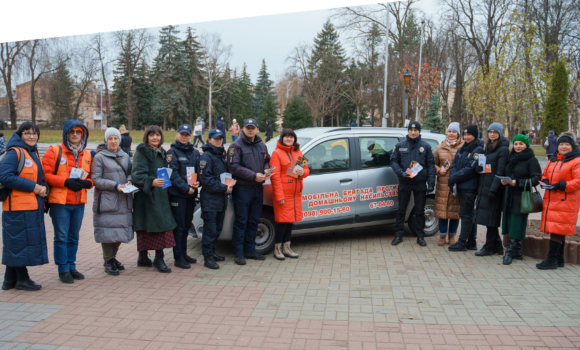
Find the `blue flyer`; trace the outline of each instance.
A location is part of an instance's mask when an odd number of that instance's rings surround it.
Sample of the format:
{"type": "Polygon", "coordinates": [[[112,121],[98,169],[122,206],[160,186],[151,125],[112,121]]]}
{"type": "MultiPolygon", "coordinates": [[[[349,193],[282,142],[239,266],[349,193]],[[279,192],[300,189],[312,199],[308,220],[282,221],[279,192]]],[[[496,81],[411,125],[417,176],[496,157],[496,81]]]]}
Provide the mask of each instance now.
{"type": "Polygon", "coordinates": [[[159,168],[157,171],[158,179],[162,179],[164,180],[164,184],[162,188],[166,188],[171,186],[170,175],[167,168],[159,168]]]}

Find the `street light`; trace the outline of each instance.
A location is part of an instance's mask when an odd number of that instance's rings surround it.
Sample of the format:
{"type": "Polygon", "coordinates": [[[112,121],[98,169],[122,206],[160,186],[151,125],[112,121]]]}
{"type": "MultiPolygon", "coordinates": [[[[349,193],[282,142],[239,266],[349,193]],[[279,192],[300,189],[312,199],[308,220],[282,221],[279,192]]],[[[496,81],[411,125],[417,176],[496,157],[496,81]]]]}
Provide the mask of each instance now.
{"type": "Polygon", "coordinates": [[[408,67],[403,75],[405,86],[405,123],[407,122],[408,118],[408,111],[409,87],[411,80],[412,75],[409,70],[408,67]]]}

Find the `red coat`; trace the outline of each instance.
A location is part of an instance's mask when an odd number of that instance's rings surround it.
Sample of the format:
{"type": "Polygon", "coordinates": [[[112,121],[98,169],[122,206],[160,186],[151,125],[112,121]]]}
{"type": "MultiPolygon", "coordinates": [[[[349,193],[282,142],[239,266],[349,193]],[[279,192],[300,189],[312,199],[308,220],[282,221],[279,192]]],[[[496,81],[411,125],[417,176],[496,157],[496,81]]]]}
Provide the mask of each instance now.
{"type": "Polygon", "coordinates": [[[548,179],[550,184],[560,182],[560,190],[546,190],[544,194],[543,203],[542,220],[540,228],[542,232],[564,235],[575,235],[579,209],[580,209],[580,161],[578,148],[577,147],[560,160],[557,159],[557,153],[552,156],[542,175],[542,180],[548,179]]]}
{"type": "Polygon", "coordinates": [[[274,199],[273,201],[275,221],[279,223],[291,223],[300,221],[303,217],[302,206],[303,179],[309,175],[308,165],[304,167],[304,174],[302,177],[294,178],[286,174],[287,168],[291,165],[291,161],[303,156],[302,152],[291,147],[285,146],[277,142],[276,149],[273,153],[270,160],[270,167],[275,167],[271,180],[273,188],[274,199]],[[284,199],[284,205],[278,203],[284,199]]]}

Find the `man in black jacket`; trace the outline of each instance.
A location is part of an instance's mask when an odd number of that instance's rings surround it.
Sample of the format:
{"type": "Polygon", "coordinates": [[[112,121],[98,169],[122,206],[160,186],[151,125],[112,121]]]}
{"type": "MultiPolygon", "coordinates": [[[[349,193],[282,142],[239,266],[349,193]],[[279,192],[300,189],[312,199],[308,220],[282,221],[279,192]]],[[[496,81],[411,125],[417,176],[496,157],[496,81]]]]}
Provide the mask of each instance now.
{"type": "Polygon", "coordinates": [[[266,120],[267,127],[266,130],[265,135],[266,139],[265,142],[268,142],[273,136],[273,131],[272,126],[270,120],[266,120]]]}
{"type": "Polygon", "coordinates": [[[225,258],[215,253],[216,243],[218,238],[222,231],[224,218],[227,206],[227,194],[232,192],[232,187],[227,186],[221,182],[220,174],[227,172],[227,167],[224,159],[223,134],[220,130],[214,129],[209,132],[208,141],[202,148],[204,152],[201,156],[199,178],[202,187],[200,196],[201,200],[202,214],[201,216],[204,221],[202,243],[202,253],[204,257],[204,266],[214,270],[220,268],[216,261],[225,261],[225,258]]]}
{"type": "MultiPolygon", "coordinates": [[[[251,117],[245,120],[240,137],[229,146],[227,154],[228,169],[232,176],[237,182],[233,190],[233,199],[235,215],[235,219],[232,236],[232,243],[234,247],[235,263],[239,265],[246,265],[246,259],[264,260],[266,256],[256,253],[255,248],[255,242],[257,230],[262,210],[263,200],[263,183],[265,179],[264,173],[269,167],[270,156],[265,145],[257,134],[259,131],[257,121],[251,117]]],[[[279,168],[273,171],[281,171],[279,168]]]]}
{"type": "Polygon", "coordinates": [[[478,163],[479,155],[484,154],[483,141],[478,139],[478,130],[477,125],[469,125],[463,130],[464,145],[457,152],[453,161],[448,182],[449,186],[452,190],[455,185],[457,186],[457,194],[460,204],[460,210],[459,215],[461,219],[461,227],[459,239],[456,243],[448,248],[449,251],[456,251],[477,250],[476,239],[477,231],[477,227],[475,223],[475,210],[474,206],[477,195],[479,180],[479,171],[478,163]]]}
{"type": "Polygon", "coordinates": [[[426,142],[422,141],[420,136],[421,126],[419,122],[413,120],[408,127],[408,134],[405,140],[400,142],[395,146],[391,159],[391,164],[393,171],[399,176],[398,199],[398,208],[396,220],[396,233],[391,245],[397,245],[402,242],[402,236],[404,232],[404,223],[407,209],[412,193],[415,201],[414,211],[417,229],[417,243],[421,246],[426,246],[424,229],[425,225],[424,209],[426,201],[426,194],[433,191],[435,184],[435,162],[433,153],[430,145],[426,142]],[[423,169],[413,176],[407,170],[419,164],[423,169]]]}

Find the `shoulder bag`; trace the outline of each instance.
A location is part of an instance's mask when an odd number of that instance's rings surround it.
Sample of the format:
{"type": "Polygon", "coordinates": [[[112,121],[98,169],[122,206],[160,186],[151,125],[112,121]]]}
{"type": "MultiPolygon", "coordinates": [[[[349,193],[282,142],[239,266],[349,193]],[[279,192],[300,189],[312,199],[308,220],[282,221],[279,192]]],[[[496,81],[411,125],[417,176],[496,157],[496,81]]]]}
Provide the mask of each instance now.
{"type": "Polygon", "coordinates": [[[533,193],[532,190],[531,179],[525,180],[524,189],[521,196],[521,207],[520,211],[525,214],[528,213],[542,212],[543,204],[543,200],[540,194],[535,187],[533,193]],[[527,191],[526,190],[528,183],[531,190],[527,191]]]}

